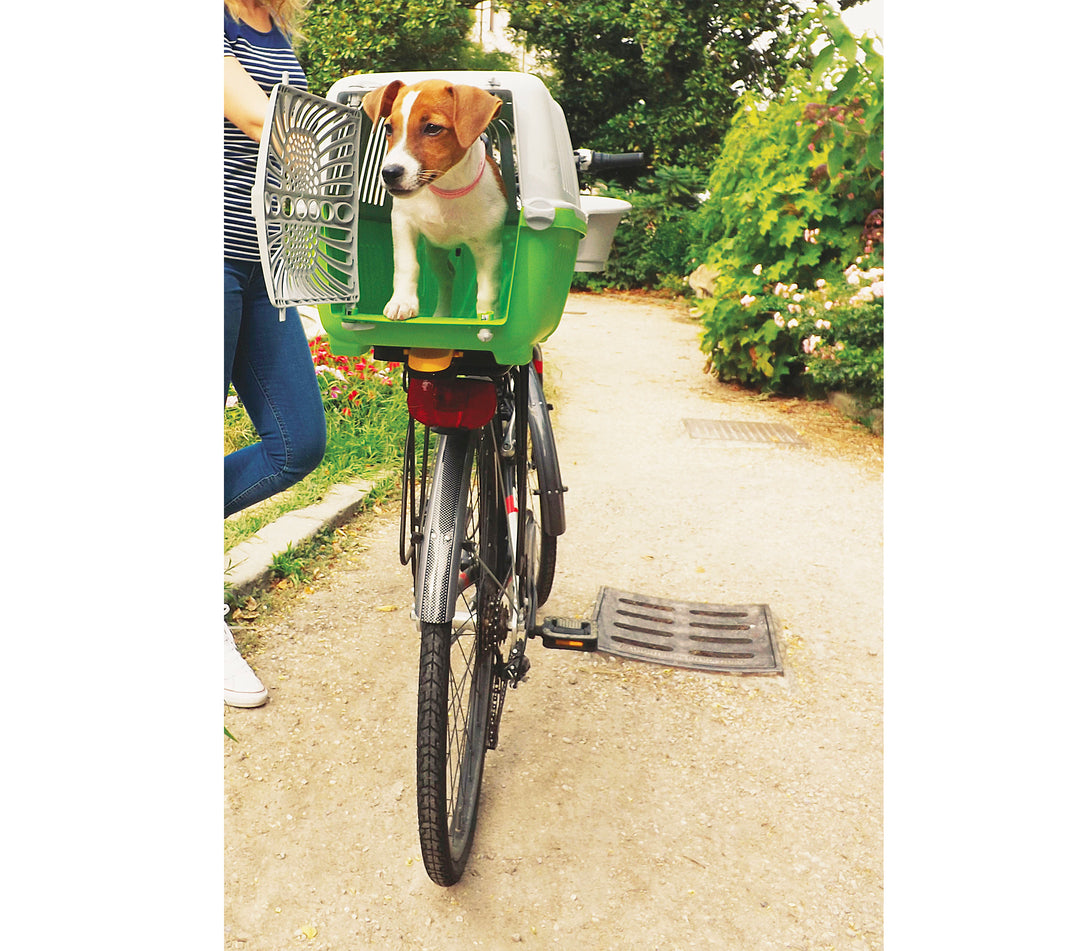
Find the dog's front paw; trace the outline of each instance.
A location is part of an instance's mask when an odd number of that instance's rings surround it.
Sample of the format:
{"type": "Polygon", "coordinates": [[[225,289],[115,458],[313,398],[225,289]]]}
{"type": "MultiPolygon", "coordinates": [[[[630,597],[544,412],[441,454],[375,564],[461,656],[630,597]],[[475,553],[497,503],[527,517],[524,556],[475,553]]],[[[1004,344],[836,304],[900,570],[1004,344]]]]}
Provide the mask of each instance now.
{"type": "Polygon", "coordinates": [[[386,305],[383,312],[388,319],[398,321],[407,320],[417,316],[419,304],[417,297],[395,295],[386,305]]]}

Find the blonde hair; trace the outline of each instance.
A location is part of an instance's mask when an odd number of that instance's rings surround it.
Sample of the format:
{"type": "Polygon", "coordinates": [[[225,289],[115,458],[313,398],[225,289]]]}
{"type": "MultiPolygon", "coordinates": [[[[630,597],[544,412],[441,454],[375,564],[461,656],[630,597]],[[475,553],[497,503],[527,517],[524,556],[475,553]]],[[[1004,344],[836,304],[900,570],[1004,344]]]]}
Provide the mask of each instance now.
{"type": "MultiPolygon", "coordinates": [[[[275,23],[289,39],[303,37],[298,27],[306,12],[306,8],[311,0],[255,0],[259,5],[267,9],[275,23]]],[[[238,0],[224,0],[225,7],[234,20],[240,20],[241,6],[238,0]]]]}

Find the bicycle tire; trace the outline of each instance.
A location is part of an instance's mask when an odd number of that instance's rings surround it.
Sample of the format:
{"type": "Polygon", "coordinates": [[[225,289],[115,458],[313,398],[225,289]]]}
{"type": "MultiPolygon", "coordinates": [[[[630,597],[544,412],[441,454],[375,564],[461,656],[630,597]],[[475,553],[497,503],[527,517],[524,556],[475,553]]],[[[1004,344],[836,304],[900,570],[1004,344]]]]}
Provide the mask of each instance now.
{"type": "MultiPolygon", "coordinates": [[[[509,568],[507,528],[499,491],[495,443],[490,425],[474,436],[475,450],[462,456],[448,454],[449,464],[463,465],[469,471],[450,475],[468,485],[454,515],[463,527],[456,564],[461,568],[455,596],[456,615],[452,621],[422,622],[417,723],[417,794],[418,824],[422,857],[430,879],[443,887],[455,884],[464,872],[473,841],[490,722],[497,646],[505,636],[507,620],[501,601],[509,568]]],[[[438,525],[439,512],[430,515],[438,525]]]]}
{"type": "MultiPolygon", "coordinates": [[[[539,527],[539,538],[535,572],[536,607],[540,608],[548,599],[553,585],[557,556],[557,535],[547,533],[544,529],[545,525],[541,508],[539,506],[532,510],[539,527]]],[[[532,488],[533,473],[540,470],[530,462],[530,492],[532,488]]]]}
{"type": "Polygon", "coordinates": [[[557,537],[565,531],[565,516],[562,497],[563,489],[550,417],[540,378],[534,367],[529,366],[529,400],[528,453],[530,493],[539,498],[539,503],[533,510],[539,525],[539,539],[535,587],[538,608],[547,601],[553,584],[557,555],[557,537]]]}

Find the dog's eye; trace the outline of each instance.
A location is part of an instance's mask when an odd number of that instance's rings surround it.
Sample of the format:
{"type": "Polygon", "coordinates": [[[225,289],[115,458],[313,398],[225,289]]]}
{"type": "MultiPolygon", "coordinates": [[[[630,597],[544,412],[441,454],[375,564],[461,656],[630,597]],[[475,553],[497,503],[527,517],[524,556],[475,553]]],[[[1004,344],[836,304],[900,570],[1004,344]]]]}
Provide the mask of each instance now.
{"type": "Polygon", "coordinates": [[[427,123],[423,129],[423,134],[430,136],[434,136],[439,134],[444,131],[444,127],[438,125],[433,123],[427,123]]]}
{"type": "Polygon", "coordinates": [[[384,133],[387,138],[390,138],[392,135],[392,128],[390,124],[386,123],[383,128],[384,133]]]}

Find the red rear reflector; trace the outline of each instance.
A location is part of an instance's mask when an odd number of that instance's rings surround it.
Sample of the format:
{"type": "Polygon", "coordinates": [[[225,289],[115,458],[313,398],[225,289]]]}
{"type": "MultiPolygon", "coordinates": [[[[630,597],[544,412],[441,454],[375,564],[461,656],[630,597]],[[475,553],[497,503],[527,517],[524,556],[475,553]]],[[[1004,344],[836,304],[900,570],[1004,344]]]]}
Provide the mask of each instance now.
{"type": "Polygon", "coordinates": [[[494,383],[488,380],[450,379],[440,380],[412,378],[410,382],[407,401],[410,415],[418,421],[430,427],[459,429],[477,429],[487,424],[493,416],[496,408],[496,389],[494,383]]]}

